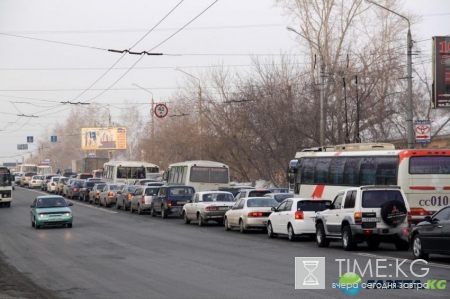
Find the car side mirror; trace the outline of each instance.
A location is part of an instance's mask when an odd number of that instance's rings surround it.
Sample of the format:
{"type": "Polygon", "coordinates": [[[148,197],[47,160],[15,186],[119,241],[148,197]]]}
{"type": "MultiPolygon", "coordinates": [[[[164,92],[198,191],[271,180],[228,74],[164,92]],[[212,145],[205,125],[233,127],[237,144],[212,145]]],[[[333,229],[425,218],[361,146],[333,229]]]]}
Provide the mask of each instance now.
{"type": "Polygon", "coordinates": [[[335,209],[336,208],[334,204],[330,204],[328,208],[331,209],[335,209]]]}
{"type": "Polygon", "coordinates": [[[117,191],[117,194],[122,194],[122,192],[121,191],[117,191]]]}
{"type": "Polygon", "coordinates": [[[30,208],[33,208],[34,206],[35,205],[30,205],[30,208]]]}
{"type": "Polygon", "coordinates": [[[272,207],[271,210],[271,211],[276,212],[277,210],[277,208],[276,207],[272,207]]]}
{"type": "Polygon", "coordinates": [[[432,223],[432,217],[430,216],[426,216],[424,219],[424,221],[431,223],[432,223]]]}
{"type": "Polygon", "coordinates": [[[73,206],[73,203],[69,203],[68,206],[73,206]]]}

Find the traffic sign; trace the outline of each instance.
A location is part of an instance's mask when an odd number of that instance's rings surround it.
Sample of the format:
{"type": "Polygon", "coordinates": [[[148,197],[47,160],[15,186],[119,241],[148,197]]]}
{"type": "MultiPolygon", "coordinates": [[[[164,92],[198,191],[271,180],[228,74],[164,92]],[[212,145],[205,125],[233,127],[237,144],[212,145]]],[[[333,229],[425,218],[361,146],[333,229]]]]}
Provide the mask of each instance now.
{"type": "Polygon", "coordinates": [[[431,141],[431,121],[429,120],[419,120],[414,122],[415,128],[415,142],[418,143],[430,143],[431,141]]]}
{"type": "Polygon", "coordinates": [[[28,148],[28,144],[17,144],[17,149],[20,150],[27,150],[28,148]]]}
{"type": "Polygon", "coordinates": [[[57,136],[51,136],[51,142],[57,142],[57,136]]]}
{"type": "Polygon", "coordinates": [[[33,143],[34,140],[32,139],[34,139],[33,136],[27,136],[27,142],[29,143],[33,143]]]}
{"type": "Polygon", "coordinates": [[[168,109],[167,105],[163,104],[158,104],[155,106],[154,113],[158,118],[162,118],[166,117],[168,113],[168,109]]]}
{"type": "Polygon", "coordinates": [[[50,159],[45,159],[44,162],[44,164],[50,164],[50,159]]]}

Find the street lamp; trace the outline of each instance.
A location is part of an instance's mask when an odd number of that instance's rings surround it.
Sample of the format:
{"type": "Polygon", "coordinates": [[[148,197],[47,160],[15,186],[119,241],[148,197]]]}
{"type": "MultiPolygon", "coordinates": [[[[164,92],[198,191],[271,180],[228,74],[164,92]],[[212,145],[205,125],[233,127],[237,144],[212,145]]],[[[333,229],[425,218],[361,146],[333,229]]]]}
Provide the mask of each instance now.
{"type": "Polygon", "coordinates": [[[413,149],[413,111],[412,88],[412,45],[413,47],[410,28],[410,22],[408,18],[377,3],[370,0],[364,0],[367,2],[373,4],[394,14],[402,18],[407,21],[408,25],[407,40],[407,68],[408,90],[408,99],[407,116],[406,120],[407,124],[407,135],[408,149],[413,149]]]}
{"type": "Polygon", "coordinates": [[[199,146],[200,144],[200,150],[199,152],[200,160],[202,159],[203,147],[203,133],[202,114],[202,94],[201,83],[200,79],[194,76],[193,75],[182,70],[177,67],[177,68],[174,69],[177,71],[179,71],[197,80],[198,80],[198,98],[199,118],[199,127],[200,141],[199,146]]]}
{"type": "Polygon", "coordinates": [[[324,105],[324,101],[325,79],[325,64],[323,56],[320,45],[306,37],[291,27],[287,26],[286,29],[295,33],[308,41],[316,46],[320,54],[321,66],[321,78],[320,99],[320,139],[319,143],[320,147],[324,146],[325,140],[325,126],[324,105]]]}

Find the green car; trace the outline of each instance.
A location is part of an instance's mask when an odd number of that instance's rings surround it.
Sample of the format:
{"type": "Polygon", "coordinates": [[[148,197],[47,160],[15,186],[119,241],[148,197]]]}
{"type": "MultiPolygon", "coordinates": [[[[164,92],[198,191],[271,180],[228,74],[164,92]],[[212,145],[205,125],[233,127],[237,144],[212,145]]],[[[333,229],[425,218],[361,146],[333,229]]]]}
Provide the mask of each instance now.
{"type": "Polygon", "coordinates": [[[69,206],[73,206],[72,202],[68,204],[62,196],[51,196],[39,196],[36,198],[31,206],[30,214],[32,227],[38,229],[42,226],[62,226],[67,225],[68,229],[72,227],[73,219],[73,214],[69,206]]]}

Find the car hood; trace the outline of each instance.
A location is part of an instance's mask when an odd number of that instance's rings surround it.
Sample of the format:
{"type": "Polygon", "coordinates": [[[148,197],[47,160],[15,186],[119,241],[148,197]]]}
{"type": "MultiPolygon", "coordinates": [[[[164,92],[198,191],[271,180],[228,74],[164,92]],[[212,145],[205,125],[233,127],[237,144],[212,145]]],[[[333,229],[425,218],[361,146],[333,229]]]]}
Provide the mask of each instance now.
{"type": "Polygon", "coordinates": [[[53,208],[36,208],[36,212],[39,213],[62,213],[71,212],[71,209],[68,207],[57,207],[53,208]]]}

